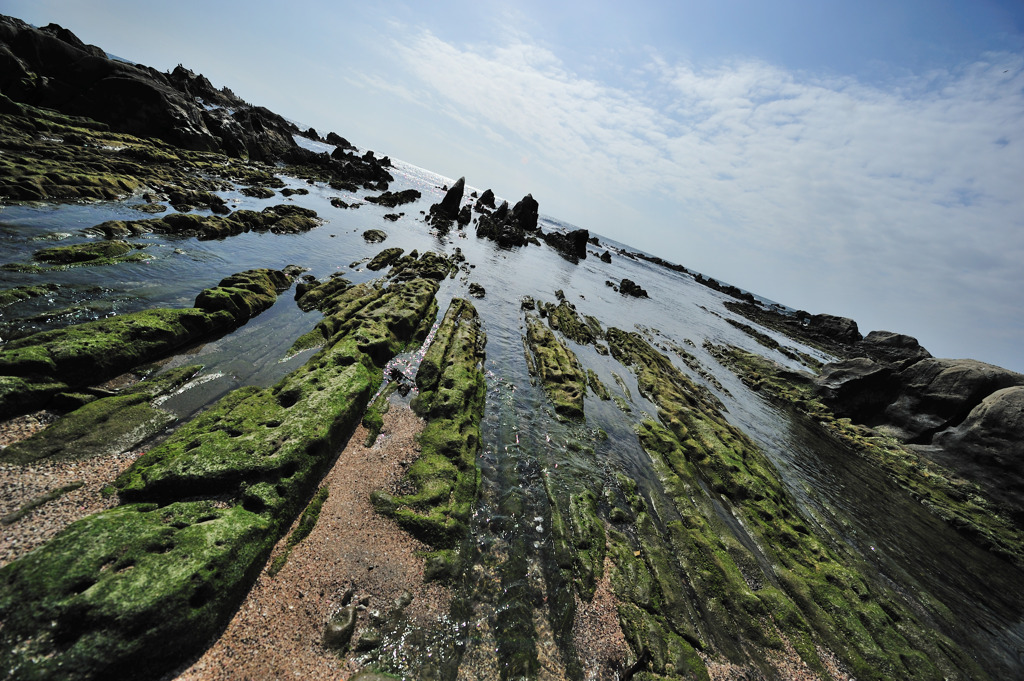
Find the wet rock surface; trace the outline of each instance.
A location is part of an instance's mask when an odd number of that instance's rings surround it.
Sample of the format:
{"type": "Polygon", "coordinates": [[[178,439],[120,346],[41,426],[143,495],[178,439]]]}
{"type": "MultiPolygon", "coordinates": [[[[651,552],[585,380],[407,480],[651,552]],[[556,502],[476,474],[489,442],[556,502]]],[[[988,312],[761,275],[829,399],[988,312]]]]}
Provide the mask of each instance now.
{"type": "Polygon", "coordinates": [[[408,342],[427,333],[417,321],[433,307],[436,283],[415,279],[384,292],[367,292],[366,302],[375,301],[380,324],[358,317],[350,306],[332,317],[339,328],[319,356],[269,390],[244,388],[233,393],[135,464],[114,483],[123,505],[73,524],[42,549],[6,567],[0,607],[6,624],[1,635],[4,651],[34,634],[43,618],[65,643],[62,653],[41,659],[32,651],[49,649],[49,638],[37,638],[10,661],[38,676],[57,668],[71,679],[142,671],[154,677],[190,653],[225,622],[265,561],[270,549],[295,517],[328,462],[332,447],[348,438],[379,380],[381,364],[408,342]],[[190,574],[205,574],[206,580],[190,579],[190,574]],[[186,571],[170,569],[185,562],[186,571]]]}
{"type": "MultiPolygon", "coordinates": [[[[1020,526],[1024,528],[1024,470],[1021,466],[1020,448],[1010,434],[1021,422],[1019,392],[1024,383],[1024,375],[977,361],[924,358],[912,362],[901,355],[896,358],[897,364],[887,364],[863,358],[856,358],[825,366],[819,382],[821,399],[838,414],[880,429],[906,443],[921,446],[924,454],[968,479],[978,483],[1005,507],[1020,526]]],[[[915,357],[918,353],[916,342],[909,347],[915,357]]]]}
{"type": "Polygon", "coordinates": [[[787,310],[653,256],[614,248],[578,268],[596,237],[542,217],[532,196],[498,206],[491,189],[466,199],[464,179],[446,191],[424,224],[375,207],[320,218],[310,207],[408,206],[427,215],[424,197],[443,181],[309,128],[302,136],[336,146],[328,155],[296,146],[292,125],[181,66],[166,75],[135,65],[123,68],[57,25],[33,30],[5,17],[0,25],[0,198],[8,203],[133,198],[130,206],[107,209],[89,245],[26,245],[3,269],[2,314],[22,320],[22,311],[71,293],[67,280],[112,270],[164,287],[190,263],[247,262],[191,302],[195,289],[101,319],[0,344],[0,415],[50,407],[0,424],[4,567],[0,569],[0,666],[17,678],[375,678],[771,678],[1012,678],[1019,675],[1020,566],[1024,565],[1020,505],[1024,384],[1019,375],[973,361],[934,359],[912,337],[878,330],[863,336],[852,319],[787,310]],[[180,420],[163,406],[202,378],[230,384],[180,420]],[[266,359],[213,360],[216,375],[190,376],[219,346],[260,348],[267,342],[266,359]],[[262,269],[294,245],[310,262],[292,300],[275,301],[304,268],[262,269]],[[124,95],[144,121],[124,121],[124,108],[86,109],[103,93],[124,95]],[[612,293],[647,294],[624,273],[659,292],[677,284],[681,300],[633,301],[612,293]],[[250,385],[239,367],[257,360],[285,367],[250,385]],[[476,213],[478,237],[453,248],[476,213]],[[376,248],[386,219],[391,249],[376,248]],[[702,285],[699,306],[686,293],[692,282],[702,285]],[[162,371],[146,363],[175,352],[162,371]],[[55,102],[61,88],[82,101],[55,102]],[[162,216],[135,221],[131,209],[162,216]]]}
{"type": "Polygon", "coordinates": [[[216,287],[202,291],[196,299],[195,307],[182,309],[155,309],[103,320],[99,320],[23,337],[0,346],[0,415],[7,417],[45,406],[57,394],[103,381],[204,337],[236,327],[269,307],[276,301],[279,291],[290,285],[291,279],[280,270],[249,270],[225,279],[216,287]]]}

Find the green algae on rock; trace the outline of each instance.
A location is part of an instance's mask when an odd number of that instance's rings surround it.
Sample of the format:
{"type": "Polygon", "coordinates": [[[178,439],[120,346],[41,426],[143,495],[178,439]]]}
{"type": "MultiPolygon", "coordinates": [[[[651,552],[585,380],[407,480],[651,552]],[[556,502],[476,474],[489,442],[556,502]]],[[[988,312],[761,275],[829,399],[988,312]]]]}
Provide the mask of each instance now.
{"type": "Polygon", "coordinates": [[[205,290],[198,295],[195,308],[146,310],[38,333],[10,341],[0,349],[0,417],[24,413],[44,405],[53,395],[67,390],[101,382],[212,334],[226,332],[273,305],[280,290],[290,285],[290,278],[279,270],[259,269],[236,274],[223,280],[220,286],[205,290]]]}
{"type": "Polygon", "coordinates": [[[281,204],[268,207],[259,212],[243,209],[225,216],[217,215],[203,215],[188,213],[174,213],[163,217],[132,221],[116,220],[104,222],[86,229],[87,233],[97,234],[109,239],[155,232],[159,233],[196,236],[201,239],[223,238],[253,231],[280,234],[293,234],[308,231],[318,226],[320,222],[315,211],[290,204],[281,204]]]}
{"type": "Polygon", "coordinates": [[[303,512],[295,529],[288,537],[283,551],[276,556],[267,571],[270,576],[276,576],[287,562],[291,550],[309,535],[315,527],[324,503],[329,495],[329,488],[325,485],[318,490],[303,512]]]}
{"type": "Polygon", "coordinates": [[[107,125],[88,118],[65,115],[53,110],[14,103],[0,93],[0,150],[0,199],[11,201],[33,201],[114,200],[151,188],[160,191],[190,190],[208,192],[220,189],[223,183],[208,177],[215,176],[238,181],[274,185],[273,166],[256,163],[242,163],[220,154],[180,149],[160,140],[111,131],[107,125]]]}
{"type": "Polygon", "coordinates": [[[410,494],[395,495],[375,491],[371,499],[376,510],[391,517],[410,533],[439,550],[427,560],[436,564],[430,568],[434,577],[447,576],[455,559],[450,551],[458,548],[468,531],[468,524],[480,479],[480,472],[476,464],[476,455],[480,445],[480,427],[486,392],[482,366],[486,341],[476,310],[470,301],[455,298],[451,304],[422,360],[416,379],[419,394],[413,401],[413,409],[427,421],[418,439],[422,451],[406,473],[403,481],[414,489],[410,494]]]}
{"type": "Polygon", "coordinates": [[[69,678],[158,677],[196,652],[228,619],[275,545],[304,505],[338,449],[349,437],[381,379],[381,367],[391,356],[426,337],[423,318],[436,313],[436,281],[415,280],[393,284],[366,309],[341,323],[330,344],[271,389],[242,388],[231,393],[139,460],[114,482],[124,505],[77,521],[38,550],[0,570],[0,614],[6,624],[0,633],[0,662],[23,678],[69,678]]]}
{"type": "Polygon", "coordinates": [[[810,375],[792,371],[770,360],[735,347],[707,344],[706,348],[725,366],[734,371],[747,386],[777,403],[794,408],[806,417],[808,423],[826,434],[845,448],[877,466],[932,513],[982,547],[1020,566],[1024,565],[1024,534],[977,485],[958,477],[950,471],[905,447],[897,440],[865,426],[853,424],[847,419],[840,419],[815,396],[813,383],[810,375]]]}
{"type": "Polygon", "coordinates": [[[986,677],[983,671],[950,640],[922,623],[900,596],[886,587],[869,584],[859,573],[855,562],[819,539],[811,530],[769,461],[750,439],[724,419],[721,414],[664,355],[659,354],[638,335],[611,328],[607,334],[613,357],[634,369],[641,392],[658,406],[661,425],[648,420],[638,432],[683,520],[665,523],[665,531],[638,526],[640,538],[660,535],[674,548],[668,568],[690,576],[689,584],[711,611],[690,621],[700,621],[704,629],[700,642],[732,660],[737,653],[759,665],[764,656],[736,650],[730,641],[747,640],[765,649],[778,648],[778,639],[762,621],[767,615],[810,667],[821,669],[814,645],[819,644],[837,654],[858,678],[941,678],[945,676],[986,677]],[[739,542],[724,543],[706,522],[720,524],[726,516],[715,513],[715,502],[727,505],[726,513],[740,518],[741,526],[732,528],[739,542]]]}
{"type": "Polygon", "coordinates": [[[121,240],[110,241],[92,242],[42,249],[33,254],[34,259],[54,266],[65,267],[86,265],[94,266],[149,259],[149,255],[134,252],[146,248],[145,244],[134,244],[121,240]]]}
{"type": "Polygon", "coordinates": [[[574,306],[563,299],[558,305],[541,303],[541,314],[547,316],[548,323],[552,330],[561,332],[564,336],[582,345],[595,344],[597,340],[603,338],[603,333],[600,322],[594,317],[588,316],[581,319],[574,306]]]}
{"type": "Polygon", "coordinates": [[[553,404],[557,415],[571,419],[582,419],[584,415],[584,397],[588,378],[584,373],[575,354],[562,343],[547,326],[531,315],[527,314],[525,344],[527,348],[528,365],[530,372],[538,377],[545,392],[553,404]]]}
{"type": "Polygon", "coordinates": [[[752,337],[760,344],[769,349],[775,350],[789,358],[802,363],[807,366],[815,370],[821,369],[822,364],[820,361],[807,354],[782,345],[773,338],[755,329],[749,325],[727,317],[725,321],[752,337]]]}
{"type": "Polygon", "coordinates": [[[38,284],[40,285],[20,286],[0,290],[0,307],[6,307],[16,302],[46,295],[57,291],[58,287],[56,284],[38,284]]]}
{"type": "Polygon", "coordinates": [[[414,189],[409,189],[397,192],[386,191],[378,196],[366,196],[365,201],[392,208],[415,201],[421,198],[421,192],[414,189]]]}
{"type": "Polygon", "coordinates": [[[395,263],[404,253],[404,249],[397,247],[383,250],[367,263],[367,268],[373,271],[378,271],[386,267],[395,263]]]}
{"type": "Polygon", "coordinates": [[[127,451],[148,439],[177,419],[172,414],[153,405],[155,399],[178,388],[194,376],[201,367],[194,365],[172,370],[155,378],[143,381],[116,395],[95,399],[63,417],[28,439],[15,443],[0,451],[0,461],[25,464],[44,459],[83,459],[100,455],[127,451]]]}

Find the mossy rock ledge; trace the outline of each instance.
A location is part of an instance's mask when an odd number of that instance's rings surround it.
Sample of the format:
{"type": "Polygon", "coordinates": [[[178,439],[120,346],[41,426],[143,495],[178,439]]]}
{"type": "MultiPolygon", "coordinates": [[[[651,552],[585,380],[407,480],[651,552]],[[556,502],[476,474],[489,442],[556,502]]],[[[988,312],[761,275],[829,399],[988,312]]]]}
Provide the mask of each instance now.
{"type": "Polygon", "coordinates": [[[882,470],[903,489],[922,502],[922,506],[981,547],[1019,567],[1024,566],[1024,530],[1011,520],[1012,516],[975,483],[958,476],[953,472],[911,450],[894,438],[882,435],[879,431],[838,417],[816,396],[814,381],[809,374],[793,371],[759,355],[732,346],[708,344],[704,346],[717,360],[737,374],[746,385],[778,404],[792,408],[804,416],[809,424],[855,454],[882,470]]]}
{"type": "Polygon", "coordinates": [[[817,648],[831,650],[857,679],[892,679],[988,678],[984,671],[950,639],[922,620],[901,595],[862,576],[856,559],[818,538],[769,460],[747,436],[727,422],[715,403],[638,334],[610,328],[607,337],[613,358],[634,370],[641,393],[658,407],[658,422],[646,420],[637,432],[674,507],[674,514],[648,507],[632,480],[620,475],[619,483],[634,521],[637,550],[629,537],[616,531],[609,534],[609,551],[615,566],[611,585],[621,600],[619,619],[626,637],[645,670],[657,674],[694,674],[695,650],[758,668],[770,677],[772,651],[782,650],[787,640],[811,669],[826,675],[817,648]],[[740,522],[742,531],[727,527],[716,504],[740,522]]]}
{"type": "Polygon", "coordinates": [[[76,460],[128,451],[155,435],[177,419],[174,415],[154,405],[155,398],[170,393],[189,381],[202,367],[198,364],[174,369],[154,378],[142,381],[116,395],[101,397],[85,394],[79,397],[93,400],[64,416],[48,427],[26,439],[15,443],[0,451],[0,462],[27,464],[43,459],[60,460],[76,460]]]}
{"type": "Polygon", "coordinates": [[[436,312],[437,281],[417,279],[373,290],[335,314],[336,334],[304,365],[267,390],[249,387],[234,391],[140,459],[114,482],[123,505],[73,523],[47,544],[0,570],[0,666],[18,679],[157,678],[198,651],[227,622],[279,540],[308,501],[339,447],[346,442],[382,378],[382,365],[395,354],[424,339],[436,312]]]}
{"type": "Polygon", "coordinates": [[[200,292],[193,308],[146,310],[38,333],[10,341],[0,349],[0,419],[43,407],[56,394],[107,380],[143,363],[162,357],[181,347],[218,333],[223,333],[239,326],[274,304],[280,291],[290,287],[291,278],[280,270],[256,269],[231,275],[214,287],[200,292]]]}
{"type": "Polygon", "coordinates": [[[527,314],[525,343],[527,350],[528,367],[531,374],[538,377],[545,392],[553,404],[555,413],[561,417],[578,420],[584,418],[584,398],[588,381],[575,354],[560,341],[550,329],[534,316],[527,314]]]}
{"type": "Polygon", "coordinates": [[[475,307],[468,300],[456,298],[452,302],[421,362],[416,378],[419,393],[413,401],[413,409],[427,421],[419,440],[421,454],[405,474],[405,481],[414,491],[409,494],[395,496],[382,492],[374,493],[371,500],[376,510],[393,518],[410,533],[439,550],[427,557],[428,576],[437,578],[451,576],[454,571],[455,552],[466,535],[480,480],[476,457],[480,444],[480,427],[486,394],[486,384],[482,369],[486,339],[475,307]]]}

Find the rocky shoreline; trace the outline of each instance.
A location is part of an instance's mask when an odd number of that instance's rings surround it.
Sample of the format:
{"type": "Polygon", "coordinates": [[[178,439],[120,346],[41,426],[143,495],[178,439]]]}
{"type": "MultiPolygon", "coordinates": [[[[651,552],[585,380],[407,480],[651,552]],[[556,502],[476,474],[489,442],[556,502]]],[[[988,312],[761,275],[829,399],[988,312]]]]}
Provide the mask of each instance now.
{"type": "MultiPolygon", "coordinates": [[[[368,191],[365,211],[411,206],[349,231],[362,247],[392,238],[381,226],[409,223],[437,238],[430,251],[391,245],[351,265],[362,277],[304,275],[302,266],[246,268],[199,292],[191,307],[153,308],[31,334],[0,343],[0,523],[0,677],[15,679],[437,678],[624,679],[994,679],[1014,663],[986,658],[924,579],[908,589],[855,549],[730,413],[735,391],[748,390],[785,414],[785,427],[809,429],[960,539],[1012,579],[1024,565],[1024,472],[1020,439],[1024,376],[975,361],[935,359],[911,337],[877,330],[864,337],[851,319],[764,307],[751,295],[652,256],[619,251],[722,294],[721,327],[757,346],[668,336],[642,317],[608,324],[580,291],[529,289],[504,308],[500,292],[467,279],[475,267],[451,241],[473,232],[498,257],[544,252],[575,272],[598,241],[585,230],[543,231],[534,197],[498,204],[492,190],[467,195],[464,177],[415,218],[419,189],[392,190],[391,159],[356,153],[344,137],[302,130],[180,66],[169,74],[113,60],[57,25],[36,29],[0,16],[0,197],[4,202],[114,200],[135,193],[158,218],[108,220],[85,230],[95,242],[35,249],[32,260],[0,266],[29,283],[0,290],[2,308],[52,294],[56,286],[40,279],[64,267],[124,267],[146,256],[148,235],[184,239],[298,238],[330,221],[291,200],[317,190],[368,191]],[[238,387],[185,420],[161,407],[168,397],[194,388],[199,364],[155,364],[251,323],[293,290],[297,308],[316,315],[286,353],[304,361],[266,387],[238,387]],[[284,204],[235,211],[219,196],[227,191],[284,204]],[[533,384],[516,386],[489,369],[495,355],[533,384]],[[336,147],[332,154],[311,152],[295,143],[294,134],[336,147]],[[143,116],[126,116],[124,91],[148,103],[143,116]]],[[[656,305],[658,288],[627,278],[605,249],[596,276],[634,306],[656,305]]]]}

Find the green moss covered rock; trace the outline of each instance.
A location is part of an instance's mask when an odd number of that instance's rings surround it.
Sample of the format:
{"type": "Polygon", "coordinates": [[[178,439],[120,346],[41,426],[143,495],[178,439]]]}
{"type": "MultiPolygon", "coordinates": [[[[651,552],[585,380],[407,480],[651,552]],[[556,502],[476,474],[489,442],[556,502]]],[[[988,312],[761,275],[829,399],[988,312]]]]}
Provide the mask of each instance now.
{"type": "Polygon", "coordinates": [[[810,667],[821,670],[815,644],[835,652],[859,679],[968,677],[983,678],[985,673],[950,640],[923,623],[900,596],[883,586],[870,583],[859,573],[854,562],[815,535],[769,461],[753,442],[725,420],[717,406],[665,357],[634,333],[609,328],[607,336],[613,357],[634,370],[641,393],[657,405],[660,424],[649,420],[641,425],[638,434],[682,520],[664,522],[663,528],[649,521],[640,499],[636,525],[641,552],[664,600],[657,607],[672,630],[698,648],[705,644],[732,660],[764,665],[764,651],[780,646],[779,634],[787,638],[810,667]],[[721,526],[722,516],[713,509],[715,498],[743,521],[743,531],[721,526]],[[674,599],[692,589],[696,597],[692,604],[674,599]],[[757,648],[736,649],[737,639],[754,643],[757,648]],[[751,541],[741,543],[724,537],[734,534],[741,539],[748,533],[751,541]]]}
{"type": "Polygon", "coordinates": [[[479,483],[480,473],[475,461],[480,444],[480,427],[486,391],[482,367],[486,339],[474,306],[464,299],[454,299],[422,361],[416,380],[420,393],[412,406],[426,421],[426,426],[419,437],[420,455],[405,474],[405,482],[415,490],[410,494],[394,496],[383,492],[375,492],[371,500],[377,510],[393,518],[411,534],[439,549],[457,548],[466,534],[479,483]]]}
{"type": "Polygon", "coordinates": [[[367,263],[367,268],[374,271],[378,271],[394,263],[400,258],[404,251],[404,249],[397,247],[383,250],[367,263]]]}
{"type": "Polygon", "coordinates": [[[32,286],[19,286],[7,289],[0,290],[0,307],[5,307],[19,301],[44,296],[57,290],[57,285],[53,284],[41,284],[32,286]]]}
{"type": "Polygon", "coordinates": [[[0,570],[0,664],[21,679],[157,678],[195,653],[230,617],[274,546],[309,499],[337,450],[348,439],[381,379],[381,367],[392,355],[423,339],[429,327],[421,321],[436,314],[435,281],[417,280],[392,285],[341,321],[326,347],[271,389],[243,388],[233,392],[141,458],[114,482],[124,505],[74,523],[41,548],[0,570]]]}
{"type": "Polygon", "coordinates": [[[530,371],[538,377],[545,392],[554,405],[556,414],[571,419],[582,419],[584,415],[584,397],[587,383],[587,379],[574,353],[558,340],[554,333],[540,321],[527,313],[526,320],[526,342],[530,371]]]}
{"type": "Polygon", "coordinates": [[[278,294],[278,288],[289,284],[289,278],[277,270],[250,270],[224,279],[220,286],[205,290],[197,297],[197,307],[182,309],[153,309],[108,318],[43,332],[10,341],[0,349],[0,377],[10,377],[18,380],[0,380],[0,417],[22,413],[45,403],[49,397],[64,390],[99,383],[205,337],[230,330],[272,305],[278,294]],[[24,400],[22,394],[40,397],[24,400]]]}
{"type": "Polygon", "coordinates": [[[0,451],[0,461],[25,464],[42,459],[83,459],[101,455],[128,451],[176,420],[172,414],[153,405],[153,399],[176,389],[191,378],[200,369],[199,365],[176,369],[153,379],[140,382],[118,395],[96,399],[59,419],[51,425],[29,438],[13,444],[0,451]]]}

